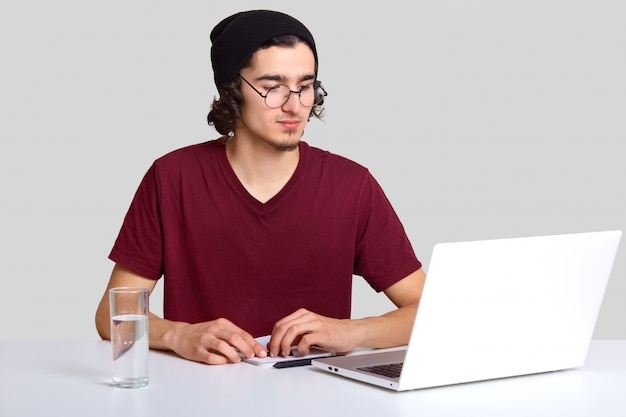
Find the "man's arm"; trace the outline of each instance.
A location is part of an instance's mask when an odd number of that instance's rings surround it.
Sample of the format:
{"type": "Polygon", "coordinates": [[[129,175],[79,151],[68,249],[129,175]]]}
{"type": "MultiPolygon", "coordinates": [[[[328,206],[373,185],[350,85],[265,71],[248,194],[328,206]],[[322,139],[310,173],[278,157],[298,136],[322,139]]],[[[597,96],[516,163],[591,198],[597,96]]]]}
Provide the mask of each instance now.
{"type": "Polygon", "coordinates": [[[408,343],[413,323],[421,296],[426,276],[423,270],[419,269],[396,283],[384,291],[387,297],[399,308],[381,316],[352,320],[341,320],[324,317],[304,309],[299,310],[277,322],[273,330],[269,348],[271,357],[281,354],[288,354],[292,345],[297,344],[300,353],[308,353],[310,345],[318,345],[341,352],[345,352],[357,347],[382,348],[403,345],[408,343]]]}
{"type": "MultiPolygon", "coordinates": [[[[149,323],[150,348],[164,350],[171,350],[187,359],[210,364],[218,364],[241,361],[238,350],[247,357],[257,356],[262,357],[267,355],[265,348],[255,341],[251,335],[225,319],[218,319],[213,321],[195,324],[165,320],[150,312],[149,323]]],[[[157,281],[142,277],[116,264],[106,290],[97,309],[95,318],[97,331],[104,340],[110,339],[110,326],[108,289],[116,287],[130,286],[147,288],[151,294],[157,281]]]]}

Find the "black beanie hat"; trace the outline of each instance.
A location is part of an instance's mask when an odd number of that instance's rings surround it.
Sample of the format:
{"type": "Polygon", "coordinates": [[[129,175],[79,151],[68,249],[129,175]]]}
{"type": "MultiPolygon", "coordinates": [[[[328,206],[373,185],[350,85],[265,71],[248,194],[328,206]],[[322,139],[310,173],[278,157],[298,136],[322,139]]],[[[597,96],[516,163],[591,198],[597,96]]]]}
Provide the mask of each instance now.
{"type": "Polygon", "coordinates": [[[218,89],[232,81],[257,49],[264,43],[274,37],[285,35],[294,35],[304,40],[311,47],[317,66],[317,54],[314,40],[312,35],[306,27],[299,21],[292,17],[280,12],[265,10],[253,10],[237,13],[222,20],[212,31],[210,37],[212,43],[211,52],[211,58],[215,82],[218,89]]]}

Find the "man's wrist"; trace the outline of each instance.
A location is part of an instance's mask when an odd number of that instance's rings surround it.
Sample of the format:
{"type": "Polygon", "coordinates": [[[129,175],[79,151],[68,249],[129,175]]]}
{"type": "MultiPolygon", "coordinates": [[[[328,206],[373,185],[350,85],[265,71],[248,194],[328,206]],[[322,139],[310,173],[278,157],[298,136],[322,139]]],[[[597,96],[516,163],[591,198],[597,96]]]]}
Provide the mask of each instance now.
{"type": "Polygon", "coordinates": [[[164,350],[177,351],[176,345],[181,340],[180,333],[184,326],[188,326],[188,323],[171,321],[159,318],[155,324],[155,326],[150,326],[155,328],[154,337],[151,337],[151,341],[154,342],[154,348],[164,350]]]}

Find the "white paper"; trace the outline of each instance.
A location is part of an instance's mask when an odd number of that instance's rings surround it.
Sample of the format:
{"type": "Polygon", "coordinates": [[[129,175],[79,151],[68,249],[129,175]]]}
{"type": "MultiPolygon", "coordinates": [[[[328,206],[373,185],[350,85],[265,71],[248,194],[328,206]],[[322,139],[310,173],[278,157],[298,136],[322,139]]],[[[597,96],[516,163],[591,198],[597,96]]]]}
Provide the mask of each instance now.
{"type": "MultiPolygon", "coordinates": [[[[296,360],[309,359],[331,356],[335,356],[335,352],[331,350],[318,347],[311,347],[309,354],[304,355],[298,352],[295,346],[292,349],[292,355],[288,356],[279,356],[274,358],[270,357],[262,358],[257,357],[247,358],[242,357],[242,361],[255,365],[265,367],[270,367],[279,362],[287,362],[296,360]]],[[[255,339],[255,340],[265,347],[268,345],[271,335],[259,337],[255,339]]]]}

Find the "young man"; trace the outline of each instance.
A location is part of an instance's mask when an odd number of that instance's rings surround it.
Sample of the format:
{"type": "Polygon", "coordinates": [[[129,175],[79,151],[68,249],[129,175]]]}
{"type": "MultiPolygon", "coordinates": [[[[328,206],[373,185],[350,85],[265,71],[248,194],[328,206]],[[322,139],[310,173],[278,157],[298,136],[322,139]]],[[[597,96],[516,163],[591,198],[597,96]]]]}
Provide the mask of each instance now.
{"type": "Polygon", "coordinates": [[[357,347],[387,347],[407,343],[425,277],[402,226],[379,186],[365,168],[341,157],[309,146],[300,140],[310,117],[320,117],[325,92],[317,80],[317,54],[312,34],[297,20],[279,12],[255,10],[236,14],[220,22],[211,33],[213,74],[221,97],[215,101],[207,119],[224,137],[177,150],[155,161],[138,189],[109,258],[116,263],[96,315],[96,326],[102,338],[109,339],[108,288],[137,285],[152,290],[160,277],[164,276],[164,318],[150,315],[150,348],[171,350],[187,359],[213,364],[241,361],[237,350],[247,357],[288,354],[292,345],[305,354],[311,345],[321,345],[341,352],[357,347]],[[352,274],[362,275],[376,291],[383,291],[398,308],[382,316],[350,320],[352,274]],[[271,333],[269,346],[261,346],[253,338],[271,333]]]}

